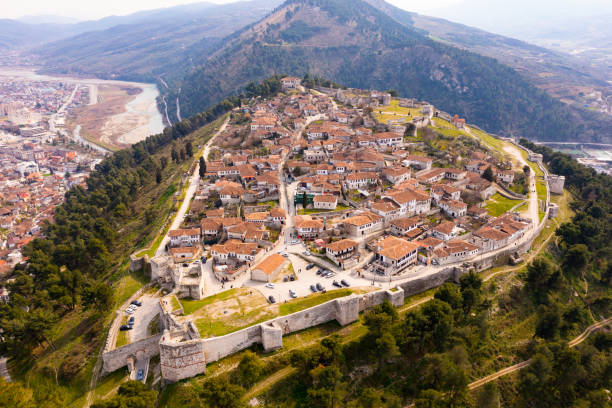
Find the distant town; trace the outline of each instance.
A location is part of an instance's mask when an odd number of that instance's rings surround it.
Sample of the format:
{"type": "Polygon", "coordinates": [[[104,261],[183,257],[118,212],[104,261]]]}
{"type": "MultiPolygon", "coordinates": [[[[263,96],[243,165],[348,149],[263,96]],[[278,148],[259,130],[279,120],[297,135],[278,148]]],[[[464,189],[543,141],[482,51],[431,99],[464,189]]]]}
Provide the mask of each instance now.
{"type": "Polygon", "coordinates": [[[72,109],[88,104],[90,100],[90,90],[88,86],[71,84],[55,81],[17,80],[0,75],[0,275],[6,274],[18,263],[22,261],[21,248],[42,233],[42,224],[46,221],[52,222],[55,207],[63,201],[64,193],[73,187],[80,185],[86,188],[87,175],[103,157],[102,153],[85,146],[74,143],[65,127],[66,116],[72,109]]]}

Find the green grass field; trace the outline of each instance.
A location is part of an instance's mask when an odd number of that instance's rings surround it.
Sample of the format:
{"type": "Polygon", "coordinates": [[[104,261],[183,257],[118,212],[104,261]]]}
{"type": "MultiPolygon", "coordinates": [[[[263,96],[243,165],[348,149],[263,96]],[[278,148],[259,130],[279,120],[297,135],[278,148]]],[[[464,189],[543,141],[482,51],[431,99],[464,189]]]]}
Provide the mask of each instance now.
{"type": "Polygon", "coordinates": [[[521,200],[516,200],[510,199],[500,195],[501,194],[497,193],[488,200],[484,208],[486,208],[488,212],[491,216],[496,217],[508,211],[515,206],[521,203],[521,200]]]}
{"type": "Polygon", "coordinates": [[[309,209],[300,209],[298,212],[299,215],[305,215],[312,214],[329,212],[336,211],[341,211],[349,209],[350,207],[343,205],[337,205],[336,209],[332,210],[328,209],[313,209],[315,208],[309,209]]]}
{"type": "Polygon", "coordinates": [[[185,315],[189,315],[197,311],[203,307],[211,304],[217,301],[230,299],[237,295],[238,290],[237,288],[231,289],[212,296],[210,296],[200,300],[196,300],[182,299],[179,301],[183,308],[185,315]]]}
{"type": "Polygon", "coordinates": [[[304,298],[294,300],[280,305],[280,315],[282,316],[294,313],[340,297],[348,296],[354,292],[350,289],[340,289],[326,292],[327,293],[319,293],[310,295],[304,298]]]}

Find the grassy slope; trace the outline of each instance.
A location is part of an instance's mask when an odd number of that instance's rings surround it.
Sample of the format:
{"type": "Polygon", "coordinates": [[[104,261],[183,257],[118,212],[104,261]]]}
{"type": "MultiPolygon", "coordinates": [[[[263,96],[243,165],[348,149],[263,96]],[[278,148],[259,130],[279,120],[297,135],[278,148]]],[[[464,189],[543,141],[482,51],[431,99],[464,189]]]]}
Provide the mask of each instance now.
{"type": "Polygon", "coordinates": [[[508,211],[512,208],[521,203],[521,200],[516,200],[510,199],[500,195],[501,194],[497,193],[488,200],[485,207],[491,216],[496,217],[508,211]]]}

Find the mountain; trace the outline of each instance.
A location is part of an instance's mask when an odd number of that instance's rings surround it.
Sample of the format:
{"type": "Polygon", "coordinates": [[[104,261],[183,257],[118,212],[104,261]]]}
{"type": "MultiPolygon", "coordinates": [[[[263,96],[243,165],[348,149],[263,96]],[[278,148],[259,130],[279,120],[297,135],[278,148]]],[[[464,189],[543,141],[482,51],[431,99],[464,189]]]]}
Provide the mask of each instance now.
{"type": "Polygon", "coordinates": [[[199,3],[157,10],[145,11],[122,17],[111,16],[94,22],[77,23],[73,29],[82,32],[78,35],[41,46],[35,50],[45,64],[45,71],[52,72],[95,75],[102,78],[116,78],[153,81],[157,75],[168,71],[179,72],[197,63],[202,55],[206,56],[218,41],[240,28],[260,19],[272,10],[279,2],[275,0],[256,0],[222,5],[217,5],[210,3],[199,3]]]}
{"type": "MultiPolygon", "coordinates": [[[[586,103],[585,94],[590,94],[595,91],[601,91],[604,95],[612,94],[612,87],[608,80],[612,75],[612,63],[606,64],[606,56],[612,48],[612,41],[606,38],[606,30],[603,26],[598,30],[591,28],[598,21],[602,22],[606,18],[594,19],[591,24],[577,25],[585,28],[571,28],[576,26],[567,21],[554,31],[588,31],[595,37],[599,33],[604,33],[597,39],[598,47],[593,40],[587,44],[587,33],[573,37],[585,39],[585,43],[582,48],[586,58],[579,58],[583,55],[575,50],[580,47],[563,49],[551,41],[546,45],[549,49],[529,43],[438,18],[431,17],[405,11],[380,0],[365,0],[399,22],[417,30],[435,40],[493,58],[513,68],[528,78],[531,83],[569,104],[574,104],[581,107],[586,103]]],[[[529,27],[542,26],[534,24],[529,27]]],[[[612,114],[612,109],[607,110],[612,114]]],[[[610,57],[607,62],[612,61],[610,57]]]]}
{"type": "MultiPolygon", "coordinates": [[[[534,86],[522,75],[495,60],[431,39],[421,30],[409,25],[414,17],[407,12],[394,19],[377,7],[360,0],[290,0],[261,20],[228,37],[200,67],[191,71],[166,93],[170,106],[178,101],[183,116],[189,116],[208,107],[221,98],[238,92],[251,81],[282,73],[301,76],[307,73],[322,76],[351,87],[382,89],[394,88],[403,96],[428,100],[443,110],[460,115],[490,131],[506,135],[524,136],[536,140],[609,140],[612,122],[593,113],[569,108],[534,86]]],[[[176,111],[175,107],[169,106],[169,111],[176,111]]]]}
{"type": "Polygon", "coordinates": [[[6,19],[0,19],[0,50],[28,47],[41,43],[42,39],[59,39],[64,35],[65,29],[64,25],[46,24],[38,24],[34,25],[21,22],[16,20],[6,19]]]}
{"type": "Polygon", "coordinates": [[[53,15],[28,15],[18,18],[17,21],[24,23],[33,25],[46,24],[75,24],[81,22],[78,19],[69,17],[53,15]]]}

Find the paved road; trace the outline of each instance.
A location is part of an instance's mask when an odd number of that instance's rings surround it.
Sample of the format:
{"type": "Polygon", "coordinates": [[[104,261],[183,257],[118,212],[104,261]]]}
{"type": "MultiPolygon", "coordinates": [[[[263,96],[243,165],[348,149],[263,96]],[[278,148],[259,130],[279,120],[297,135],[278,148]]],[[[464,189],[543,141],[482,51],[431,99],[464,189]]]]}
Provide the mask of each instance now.
{"type": "Polygon", "coordinates": [[[9,382],[11,381],[11,378],[7,368],[7,358],[3,357],[0,357],[0,376],[5,378],[6,381],[9,382]]]}
{"type": "MultiPolygon", "coordinates": [[[[536,190],[536,184],[535,171],[531,170],[529,174],[530,178],[529,197],[529,217],[532,219],[533,223],[532,225],[534,229],[538,227],[539,221],[539,203],[536,190]]],[[[504,149],[505,152],[511,155],[520,163],[524,166],[526,165],[529,166],[527,162],[523,157],[520,150],[516,146],[510,145],[512,146],[505,146],[504,149]]]]}
{"type": "MultiPolygon", "coordinates": [[[[185,197],[166,235],[162,241],[156,252],[156,257],[167,253],[166,248],[165,248],[169,241],[169,231],[174,230],[179,228],[183,222],[187,211],[194,196],[200,180],[199,173],[199,162],[197,162],[196,167],[189,180],[189,185],[185,195],[185,197]]],[[[229,120],[229,115],[226,120],[215,134],[206,144],[203,151],[203,157],[208,158],[208,153],[213,142],[216,138],[226,127],[229,120]]]]}
{"type": "MultiPolygon", "coordinates": [[[[132,343],[149,337],[148,328],[150,322],[160,313],[159,298],[151,295],[144,295],[139,299],[142,303],[142,306],[137,308],[133,314],[134,318],[134,326],[132,330],[128,332],[132,343]]],[[[135,361],[135,368],[130,374],[130,379],[136,380],[138,371],[142,369],[143,373],[142,383],[145,383],[148,374],[149,362],[148,358],[135,361]]]]}

